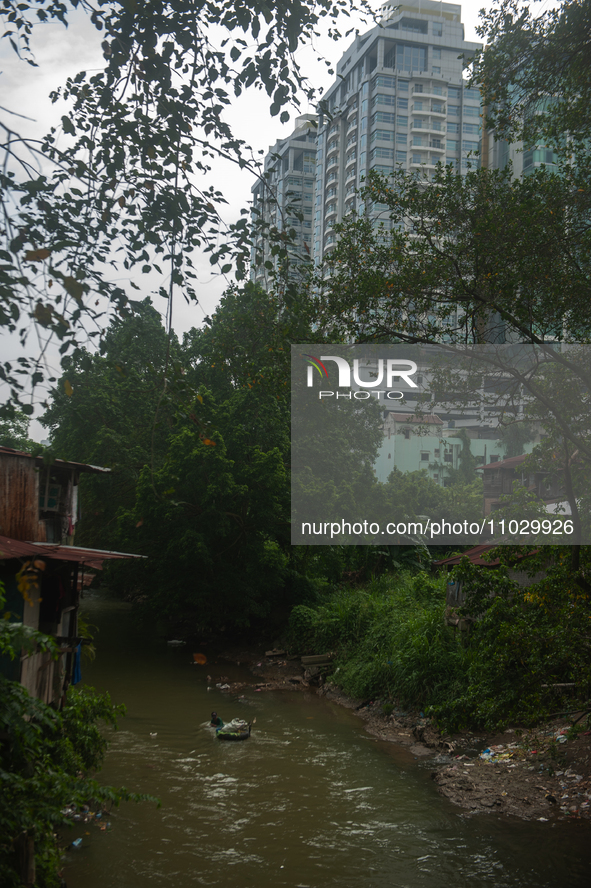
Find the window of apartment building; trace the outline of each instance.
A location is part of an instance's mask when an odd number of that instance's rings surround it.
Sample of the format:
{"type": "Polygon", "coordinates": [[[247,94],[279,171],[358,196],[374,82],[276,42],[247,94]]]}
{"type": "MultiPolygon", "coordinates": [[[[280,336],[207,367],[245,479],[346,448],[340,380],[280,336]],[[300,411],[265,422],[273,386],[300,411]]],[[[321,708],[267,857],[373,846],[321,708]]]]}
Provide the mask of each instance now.
{"type": "Polygon", "coordinates": [[[455,158],[447,157],[446,158],[446,162],[445,160],[446,165],[449,165],[453,167],[453,168],[457,168],[458,166],[458,162],[455,158]]]}
{"type": "Polygon", "coordinates": [[[422,118],[417,117],[413,117],[413,128],[424,128],[426,121],[422,118]]]}
{"type": "Polygon", "coordinates": [[[457,140],[453,140],[448,138],[447,141],[446,146],[447,144],[447,150],[456,151],[458,150],[459,141],[457,140]]]}
{"type": "Polygon", "coordinates": [[[406,71],[422,71],[426,69],[427,61],[427,52],[426,47],[415,46],[404,44],[397,45],[396,62],[397,67],[406,71]]]}
{"type": "Polygon", "coordinates": [[[398,109],[403,110],[407,110],[408,108],[408,98],[403,98],[399,97],[397,100],[397,105],[398,109]]]}
{"type": "Polygon", "coordinates": [[[439,48],[432,48],[432,58],[435,59],[441,59],[441,49],[439,48]]]}
{"type": "Polygon", "coordinates": [[[361,122],[361,130],[362,132],[367,130],[367,117],[362,117],[361,122]]]}
{"type": "MultiPolygon", "coordinates": [[[[372,81],[372,88],[381,87],[395,89],[395,78],[391,76],[384,75],[380,75],[375,77],[372,81]]],[[[367,88],[367,83],[363,85],[367,88]]]]}
{"type": "Polygon", "coordinates": [[[328,245],[335,243],[336,243],[336,235],[331,233],[325,238],[325,244],[328,245]]]}
{"type": "Polygon", "coordinates": [[[393,141],[393,134],[391,131],[379,130],[375,130],[371,135],[370,140],[370,144],[377,140],[389,141],[393,141]]]}
{"type": "Polygon", "coordinates": [[[459,124],[457,123],[448,122],[447,125],[447,132],[450,133],[458,134],[459,132],[459,124]]]}
{"type": "Polygon", "coordinates": [[[395,97],[392,95],[378,93],[372,97],[372,107],[378,105],[395,106],[395,97]]]}
{"type": "Polygon", "coordinates": [[[391,112],[377,111],[372,116],[371,120],[372,124],[379,123],[387,123],[394,124],[395,120],[395,114],[391,112]]]}
{"type": "Polygon", "coordinates": [[[432,73],[437,75],[441,74],[441,68],[438,66],[433,65],[432,68],[432,73]]]}
{"type": "Polygon", "coordinates": [[[336,213],[337,211],[337,206],[336,202],[332,202],[327,206],[325,211],[326,215],[330,215],[332,213],[336,213]]]}
{"type": "Polygon", "coordinates": [[[420,458],[421,458],[421,462],[428,462],[430,457],[430,453],[429,452],[421,451],[420,458]]]}
{"type": "Polygon", "coordinates": [[[440,448],[435,448],[434,451],[434,458],[439,458],[440,456],[440,448]]]}
{"type": "Polygon", "coordinates": [[[336,180],[337,176],[337,170],[333,170],[327,174],[327,182],[330,182],[336,180]]]}
{"type": "Polygon", "coordinates": [[[460,112],[460,107],[461,106],[457,105],[448,104],[448,115],[451,116],[459,116],[460,112]]]}
{"type": "Polygon", "coordinates": [[[372,169],[376,172],[382,174],[387,175],[393,172],[393,167],[384,165],[377,165],[373,164],[372,169]]]}
{"type": "Polygon", "coordinates": [[[432,22],[432,30],[433,36],[436,36],[441,37],[443,34],[443,23],[436,22],[432,22]]]}
{"type": "Polygon", "coordinates": [[[471,87],[465,87],[464,92],[465,96],[469,98],[480,100],[480,93],[478,88],[471,87]]]}
{"type": "Polygon", "coordinates": [[[462,140],[462,151],[478,151],[479,147],[479,142],[464,140],[462,140]]]}
{"type": "Polygon", "coordinates": [[[380,147],[375,147],[371,152],[370,156],[372,160],[376,158],[384,158],[393,159],[394,155],[394,150],[390,148],[380,147]]]}
{"type": "Polygon", "coordinates": [[[444,462],[451,463],[453,460],[453,456],[452,451],[448,450],[445,450],[443,456],[444,462]]]}
{"type": "Polygon", "coordinates": [[[480,124],[463,123],[463,132],[468,133],[479,134],[481,130],[480,124]]]}
{"type": "Polygon", "coordinates": [[[445,106],[441,102],[433,101],[432,100],[431,107],[432,112],[437,113],[445,113],[445,106]]]}
{"type": "Polygon", "coordinates": [[[406,146],[407,142],[407,134],[403,133],[397,133],[396,136],[396,143],[399,144],[406,146]]]}
{"type": "Polygon", "coordinates": [[[400,79],[398,81],[398,87],[399,91],[404,92],[408,92],[409,88],[409,81],[400,79]]]}
{"type": "Polygon", "coordinates": [[[396,152],[395,159],[397,163],[406,164],[407,158],[407,152],[405,151],[397,150],[396,152]]]}
{"type": "Polygon", "coordinates": [[[442,86],[431,86],[430,90],[432,94],[440,96],[444,96],[445,94],[442,86]]]}
{"type": "Polygon", "coordinates": [[[363,99],[361,105],[361,112],[362,114],[366,114],[368,109],[368,99],[363,99]]]}
{"type": "Polygon", "coordinates": [[[476,106],[464,105],[464,116],[480,117],[480,107],[476,106]]]}
{"type": "Polygon", "coordinates": [[[321,204],[322,197],[321,194],[317,194],[315,198],[315,205],[318,206],[321,204]]]}
{"type": "Polygon", "coordinates": [[[360,153],[360,169],[364,169],[366,165],[366,152],[364,151],[360,153]]]}
{"type": "Polygon", "coordinates": [[[425,102],[421,101],[415,101],[413,104],[413,111],[420,111],[427,110],[427,106],[425,102]]]}
{"type": "Polygon", "coordinates": [[[329,152],[337,148],[339,144],[339,140],[340,139],[336,138],[329,143],[327,150],[329,152]]]}
{"type": "Polygon", "coordinates": [[[451,99],[460,99],[461,93],[461,92],[460,88],[449,86],[448,89],[448,98],[451,99]]]}
{"type": "Polygon", "coordinates": [[[408,118],[409,117],[405,116],[398,115],[396,119],[397,125],[399,127],[407,127],[408,125],[408,118]]]}
{"type": "Polygon", "coordinates": [[[424,162],[424,158],[422,154],[418,153],[413,153],[412,155],[411,162],[415,164],[420,164],[424,162]]]}
{"type": "Polygon", "coordinates": [[[331,197],[335,196],[338,190],[334,187],[330,187],[326,192],[325,198],[328,199],[331,197]]]}
{"type": "Polygon", "coordinates": [[[412,143],[413,146],[417,146],[419,147],[428,145],[428,140],[427,136],[415,135],[417,136],[413,136],[412,143]]]}
{"type": "Polygon", "coordinates": [[[406,18],[402,18],[399,23],[399,29],[415,33],[426,34],[428,25],[426,21],[406,18]]]}

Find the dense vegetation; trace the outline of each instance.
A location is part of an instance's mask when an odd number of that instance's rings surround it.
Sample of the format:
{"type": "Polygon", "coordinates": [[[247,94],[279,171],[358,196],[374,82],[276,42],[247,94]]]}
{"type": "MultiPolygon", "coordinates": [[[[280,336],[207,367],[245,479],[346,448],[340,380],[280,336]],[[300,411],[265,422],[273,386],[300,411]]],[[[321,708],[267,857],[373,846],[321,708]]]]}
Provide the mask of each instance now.
{"type": "MultiPolygon", "coordinates": [[[[505,566],[490,569],[472,566],[467,559],[450,575],[434,577],[425,573],[395,572],[358,587],[343,586],[315,607],[300,605],[292,611],[289,628],[291,642],[300,653],[335,651],[336,656],[329,672],[332,681],[353,697],[396,702],[434,716],[447,731],[476,726],[494,730],[512,721],[529,725],[557,710],[575,709],[587,702],[591,680],[591,630],[589,601],[572,580],[565,551],[558,549],[532,554],[527,560],[527,571],[534,576],[542,567],[545,577],[524,588],[511,579],[505,566]],[[460,613],[473,619],[467,632],[445,624],[447,580],[462,580],[469,595],[460,613]],[[573,684],[569,692],[555,685],[573,684]]],[[[504,554],[508,562],[517,553],[504,554]]]]}

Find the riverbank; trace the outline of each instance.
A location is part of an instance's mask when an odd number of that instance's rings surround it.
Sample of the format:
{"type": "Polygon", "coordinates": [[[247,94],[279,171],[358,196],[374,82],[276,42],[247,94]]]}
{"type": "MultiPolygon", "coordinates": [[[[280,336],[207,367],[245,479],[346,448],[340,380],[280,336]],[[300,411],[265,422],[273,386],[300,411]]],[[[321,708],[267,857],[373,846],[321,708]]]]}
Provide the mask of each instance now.
{"type": "Polygon", "coordinates": [[[320,685],[312,686],[299,658],[290,656],[285,650],[268,655],[248,650],[228,650],[219,658],[247,665],[254,677],[253,682],[227,683],[216,680],[229,693],[240,693],[249,686],[259,692],[274,690],[301,691],[311,689],[330,700],[351,710],[366,723],[366,731],[378,739],[405,747],[415,759],[432,759],[435,768],[432,775],[442,795],[469,814],[492,813],[519,817],[524,820],[591,819],[591,731],[570,730],[571,722],[559,718],[530,730],[514,727],[495,735],[471,732],[444,736],[432,722],[421,713],[392,708],[384,701],[366,701],[348,697],[334,684],[320,680],[320,685]]]}
{"type": "Polygon", "coordinates": [[[427,718],[421,718],[421,714],[396,711],[385,716],[382,702],[361,703],[348,698],[330,684],[319,691],[330,699],[356,711],[366,722],[366,730],[380,739],[405,746],[415,758],[432,756],[437,766],[432,775],[441,793],[453,803],[471,814],[492,813],[516,816],[525,820],[545,820],[570,818],[591,819],[591,731],[575,733],[570,730],[570,722],[560,719],[538,726],[532,730],[510,728],[497,735],[467,732],[450,736],[441,734],[427,718]]]}

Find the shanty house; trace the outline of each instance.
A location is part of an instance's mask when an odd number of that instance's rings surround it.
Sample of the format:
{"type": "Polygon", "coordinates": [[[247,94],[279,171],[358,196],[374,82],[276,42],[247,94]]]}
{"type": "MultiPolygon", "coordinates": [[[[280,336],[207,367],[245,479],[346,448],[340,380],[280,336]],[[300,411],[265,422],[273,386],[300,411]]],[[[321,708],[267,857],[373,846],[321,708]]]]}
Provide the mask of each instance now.
{"type": "Polygon", "coordinates": [[[9,612],[11,620],[54,637],[62,651],[57,661],[48,653],[38,650],[32,653],[23,650],[18,661],[0,656],[0,674],[22,683],[31,695],[49,704],[59,706],[73,677],[82,639],[78,632],[78,613],[80,593],[91,570],[100,570],[106,560],[143,557],[126,553],[112,552],[72,546],[80,510],[78,483],[81,472],[106,473],[109,469],[61,460],[46,463],[43,458],[0,446],[0,581],[4,585],[6,600],[4,610],[9,612]]]}

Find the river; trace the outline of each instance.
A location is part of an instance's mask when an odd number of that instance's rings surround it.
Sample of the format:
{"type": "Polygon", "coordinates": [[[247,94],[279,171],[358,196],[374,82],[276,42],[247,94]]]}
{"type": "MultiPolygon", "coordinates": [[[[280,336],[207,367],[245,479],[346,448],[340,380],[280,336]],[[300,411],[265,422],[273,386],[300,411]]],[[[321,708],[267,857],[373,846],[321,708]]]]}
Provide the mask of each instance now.
{"type": "Polygon", "coordinates": [[[350,712],[309,692],[248,692],[242,701],[215,688],[222,675],[234,681],[247,678],[243,668],[212,657],[207,666],[194,666],[190,647],[171,648],[153,630],[138,624],[129,605],[88,593],[82,608],[90,622],[98,626],[96,661],[83,667],[83,681],[125,703],[129,712],[112,738],[100,781],[159,797],[163,805],[125,803],[106,818],[110,826],[102,831],[96,823],[73,826],[71,838],[82,837],[82,847],[66,852],[65,877],[69,888],[150,888],[158,886],[224,886],[228,888],[358,888],[485,888],[556,888],[588,886],[591,863],[591,831],[588,823],[523,822],[486,815],[469,818],[438,794],[430,776],[433,765],[392,744],[373,739],[364,731],[363,723],[350,712]],[[206,725],[214,708],[226,721],[235,716],[257,720],[250,739],[241,743],[220,743],[206,725]]]}

